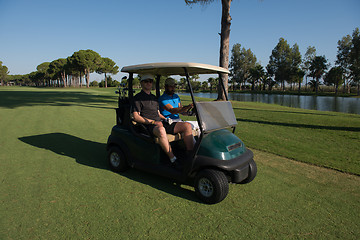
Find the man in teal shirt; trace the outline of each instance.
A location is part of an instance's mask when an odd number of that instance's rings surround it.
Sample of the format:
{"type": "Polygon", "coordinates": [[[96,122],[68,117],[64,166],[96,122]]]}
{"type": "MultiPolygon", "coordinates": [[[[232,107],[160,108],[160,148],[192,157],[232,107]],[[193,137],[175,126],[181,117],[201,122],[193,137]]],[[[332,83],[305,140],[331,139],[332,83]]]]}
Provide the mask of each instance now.
{"type": "Polygon", "coordinates": [[[192,104],[186,106],[182,106],[179,96],[175,92],[176,85],[175,80],[171,78],[167,78],[165,81],[165,91],[163,95],[159,99],[160,113],[166,118],[172,120],[169,121],[174,133],[183,132],[184,134],[184,140],[186,147],[188,151],[192,150],[194,146],[194,139],[192,133],[192,128],[191,124],[186,122],[182,122],[179,116],[179,113],[185,114],[188,110],[192,108],[192,104]]]}
{"type": "Polygon", "coordinates": [[[179,96],[175,93],[176,84],[174,79],[170,78],[167,78],[165,82],[165,91],[163,95],[159,98],[160,113],[166,118],[170,118],[174,121],[180,121],[179,113],[186,114],[187,111],[192,108],[192,104],[191,104],[187,106],[182,106],[181,103],[179,96]]]}

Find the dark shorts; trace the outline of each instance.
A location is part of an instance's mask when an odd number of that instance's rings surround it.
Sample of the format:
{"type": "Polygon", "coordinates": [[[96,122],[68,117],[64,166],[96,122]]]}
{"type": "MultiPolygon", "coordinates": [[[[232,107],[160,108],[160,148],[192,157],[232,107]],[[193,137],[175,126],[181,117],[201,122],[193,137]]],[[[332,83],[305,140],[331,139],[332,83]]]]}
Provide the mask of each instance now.
{"type": "MultiPolygon", "coordinates": [[[[162,122],[167,134],[174,134],[174,130],[176,123],[177,122],[175,122],[170,125],[166,122],[162,122]]],[[[155,124],[151,124],[149,125],[144,125],[151,134],[153,136],[154,136],[153,131],[153,130],[156,126],[155,124]]]]}
{"type": "Polygon", "coordinates": [[[165,129],[167,134],[174,134],[174,130],[175,126],[177,123],[178,122],[173,122],[170,126],[167,122],[163,122],[163,125],[165,129]]]}

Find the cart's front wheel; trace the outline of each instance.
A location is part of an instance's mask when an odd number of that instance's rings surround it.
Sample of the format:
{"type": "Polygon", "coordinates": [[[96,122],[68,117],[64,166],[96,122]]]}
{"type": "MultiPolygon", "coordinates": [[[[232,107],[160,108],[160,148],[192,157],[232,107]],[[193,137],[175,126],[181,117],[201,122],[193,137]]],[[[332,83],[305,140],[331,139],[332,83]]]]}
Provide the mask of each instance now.
{"type": "Polygon", "coordinates": [[[195,179],[195,191],[197,195],[200,199],[206,203],[210,204],[214,204],[222,201],[227,195],[229,190],[229,186],[227,178],[223,172],[215,170],[210,169],[206,169],[198,173],[195,179]]]}
{"type": "Polygon", "coordinates": [[[111,170],[115,172],[120,172],[125,171],[128,167],[128,165],[124,154],[121,149],[115,146],[114,146],[110,148],[108,152],[108,160],[111,170]]]}

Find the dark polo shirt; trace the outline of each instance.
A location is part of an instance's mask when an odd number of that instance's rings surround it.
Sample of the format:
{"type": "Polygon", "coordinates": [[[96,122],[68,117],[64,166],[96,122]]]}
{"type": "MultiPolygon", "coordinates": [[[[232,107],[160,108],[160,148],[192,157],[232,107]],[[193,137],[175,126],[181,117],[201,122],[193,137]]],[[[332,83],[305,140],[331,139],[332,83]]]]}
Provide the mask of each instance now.
{"type": "Polygon", "coordinates": [[[139,112],[140,116],[157,121],[160,121],[161,119],[158,113],[159,107],[158,101],[155,95],[145,93],[142,89],[142,91],[134,96],[134,102],[135,106],[134,107],[134,111],[139,112]]]}

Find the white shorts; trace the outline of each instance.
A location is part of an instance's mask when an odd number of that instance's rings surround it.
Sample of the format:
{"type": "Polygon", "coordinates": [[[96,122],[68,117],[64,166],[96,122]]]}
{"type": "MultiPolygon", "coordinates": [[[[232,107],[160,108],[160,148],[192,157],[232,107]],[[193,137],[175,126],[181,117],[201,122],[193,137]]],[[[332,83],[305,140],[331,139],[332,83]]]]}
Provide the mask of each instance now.
{"type": "Polygon", "coordinates": [[[173,122],[187,122],[191,124],[193,130],[195,130],[197,134],[197,136],[200,136],[200,129],[197,121],[184,121],[179,118],[175,119],[172,119],[173,122]]]}

